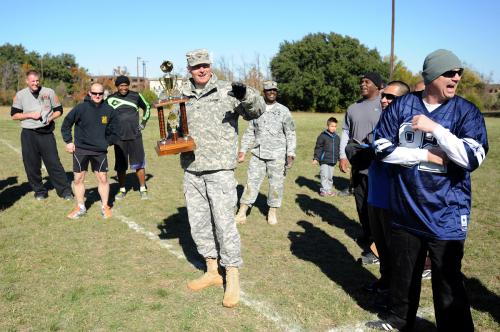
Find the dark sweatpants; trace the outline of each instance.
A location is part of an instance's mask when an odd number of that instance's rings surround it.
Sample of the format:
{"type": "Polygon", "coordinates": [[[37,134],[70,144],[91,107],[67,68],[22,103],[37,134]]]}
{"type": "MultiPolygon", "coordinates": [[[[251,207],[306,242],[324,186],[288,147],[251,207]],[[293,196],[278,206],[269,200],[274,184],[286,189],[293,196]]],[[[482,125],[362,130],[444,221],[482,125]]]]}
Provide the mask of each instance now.
{"type": "Polygon", "coordinates": [[[368,210],[370,225],[370,230],[378,252],[380,263],[380,273],[381,275],[380,282],[385,288],[389,288],[391,275],[391,258],[390,251],[391,229],[391,214],[389,210],[378,207],[368,204],[368,210]]]}
{"type": "Polygon", "coordinates": [[[461,262],[464,251],[464,240],[444,240],[430,239],[416,236],[402,229],[393,228],[391,242],[392,268],[392,274],[390,290],[392,304],[390,321],[394,322],[399,327],[407,325],[403,330],[411,330],[415,322],[416,313],[419,305],[421,287],[422,273],[426,256],[428,249],[432,267],[432,286],[435,315],[438,331],[473,331],[474,327],[468,300],[461,271],[461,262]]]}
{"type": "Polygon", "coordinates": [[[363,242],[369,246],[371,239],[371,233],[369,223],[367,197],[368,199],[368,175],[359,173],[359,172],[353,170],[352,178],[353,190],[353,194],[355,199],[356,207],[361,225],[363,230],[363,242]]]}
{"type": "Polygon", "coordinates": [[[41,134],[29,129],[22,129],[21,134],[21,144],[23,161],[28,180],[36,195],[42,195],[47,193],[47,189],[43,186],[41,172],[41,161],[43,160],[51,181],[58,195],[61,197],[72,193],[66,174],[59,158],[55,138],[53,133],[45,134],[41,134]]]}

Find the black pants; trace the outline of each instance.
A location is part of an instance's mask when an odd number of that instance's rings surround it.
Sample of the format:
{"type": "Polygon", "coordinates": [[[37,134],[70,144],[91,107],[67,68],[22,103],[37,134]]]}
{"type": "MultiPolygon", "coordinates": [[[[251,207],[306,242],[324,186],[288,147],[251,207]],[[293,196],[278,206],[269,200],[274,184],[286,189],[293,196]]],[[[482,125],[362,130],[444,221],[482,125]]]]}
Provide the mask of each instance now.
{"type": "Polygon", "coordinates": [[[393,229],[391,241],[392,269],[391,285],[390,289],[392,305],[391,311],[393,315],[391,322],[397,322],[397,327],[404,326],[403,330],[411,330],[414,324],[419,302],[421,287],[421,278],[427,251],[431,260],[432,270],[432,286],[435,315],[438,331],[473,331],[474,327],[461,271],[461,262],[464,250],[464,240],[443,240],[429,239],[413,235],[402,229],[393,229]]]}
{"type": "Polygon", "coordinates": [[[21,144],[23,161],[28,180],[36,195],[47,194],[47,189],[43,186],[41,172],[41,164],[42,160],[45,165],[51,181],[58,195],[62,197],[72,193],[66,174],[59,158],[55,138],[53,133],[45,134],[41,134],[29,129],[22,129],[21,136],[21,144]]]}
{"type": "Polygon", "coordinates": [[[363,230],[363,238],[364,242],[368,245],[371,240],[371,233],[369,223],[367,197],[368,199],[368,175],[359,173],[359,172],[353,170],[352,178],[354,199],[355,198],[356,207],[361,225],[363,230]]]}
{"type": "Polygon", "coordinates": [[[391,272],[391,258],[390,251],[391,229],[391,214],[389,210],[373,206],[369,204],[368,209],[370,228],[372,236],[378,251],[380,263],[380,273],[381,275],[380,282],[383,286],[388,288],[390,284],[391,272]]]}

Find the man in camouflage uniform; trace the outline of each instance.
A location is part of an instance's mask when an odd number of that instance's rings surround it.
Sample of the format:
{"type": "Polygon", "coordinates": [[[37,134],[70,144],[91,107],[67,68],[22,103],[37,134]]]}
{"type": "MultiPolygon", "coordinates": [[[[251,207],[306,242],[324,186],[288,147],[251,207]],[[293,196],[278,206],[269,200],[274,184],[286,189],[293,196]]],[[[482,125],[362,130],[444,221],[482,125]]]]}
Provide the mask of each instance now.
{"type": "Polygon", "coordinates": [[[257,119],[250,121],[248,128],[242,138],[240,151],[238,157],[238,162],[243,162],[247,151],[251,149],[252,155],[248,171],[246,187],[240,201],[240,208],[236,217],[237,223],[245,223],[247,210],[256,200],[260,186],[266,174],[269,180],[269,186],[267,202],[269,209],[267,218],[269,225],[277,224],[276,210],[281,206],[285,173],[285,167],[290,169],[295,157],[296,141],[295,126],[289,109],[276,101],[278,88],[276,82],[267,80],[264,84],[264,97],[266,104],[266,112],[257,119]]]}
{"type": "Polygon", "coordinates": [[[238,119],[240,115],[247,120],[256,118],[264,112],[265,104],[258,92],[240,83],[231,83],[218,80],[211,70],[211,61],[207,50],[196,50],[186,54],[188,66],[191,78],[183,83],[181,90],[182,96],[190,99],[186,102],[187,122],[189,131],[196,144],[196,151],[182,153],[180,159],[184,172],[184,191],[192,237],[200,254],[205,258],[207,265],[207,272],[201,277],[188,283],[188,288],[197,291],[213,285],[223,285],[223,280],[218,268],[217,259],[220,255],[220,264],[226,269],[226,288],[223,301],[224,307],[233,307],[239,302],[239,274],[238,269],[242,263],[240,241],[234,218],[234,210],[237,202],[236,181],[234,175],[238,149],[238,119]]]}

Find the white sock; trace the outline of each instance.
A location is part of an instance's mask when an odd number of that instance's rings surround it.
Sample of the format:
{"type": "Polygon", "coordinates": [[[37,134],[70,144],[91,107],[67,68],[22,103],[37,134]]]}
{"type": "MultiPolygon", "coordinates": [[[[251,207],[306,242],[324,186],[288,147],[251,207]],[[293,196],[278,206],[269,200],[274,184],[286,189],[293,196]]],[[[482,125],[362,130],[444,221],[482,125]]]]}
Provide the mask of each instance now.
{"type": "Polygon", "coordinates": [[[125,187],[121,187],[120,190],[121,192],[125,193],[126,192],[126,188],[125,187]]]}
{"type": "Polygon", "coordinates": [[[143,191],[147,191],[146,186],[141,186],[140,189],[141,193],[143,191]]]}
{"type": "Polygon", "coordinates": [[[78,208],[79,206],[80,210],[86,210],[85,205],[84,203],[78,203],[78,208]]]}

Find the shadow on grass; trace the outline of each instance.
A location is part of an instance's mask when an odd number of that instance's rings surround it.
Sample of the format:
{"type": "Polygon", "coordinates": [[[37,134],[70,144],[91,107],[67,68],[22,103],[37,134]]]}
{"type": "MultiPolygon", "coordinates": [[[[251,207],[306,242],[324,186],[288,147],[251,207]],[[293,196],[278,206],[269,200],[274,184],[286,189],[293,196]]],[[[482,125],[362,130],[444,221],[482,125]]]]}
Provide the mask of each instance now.
{"type": "Polygon", "coordinates": [[[495,293],[491,291],[482,284],[481,281],[475,278],[469,278],[465,277],[465,283],[471,306],[475,309],[482,312],[486,312],[490,314],[496,322],[500,324],[500,296],[495,293]]]}
{"type": "Polygon", "coordinates": [[[1,187],[5,189],[0,192],[0,211],[10,208],[13,205],[24,196],[32,190],[32,189],[28,182],[26,182],[12,186],[12,185],[17,183],[17,176],[13,177],[10,177],[6,179],[1,181],[1,187]]]}
{"type": "Polygon", "coordinates": [[[360,224],[354,220],[349,218],[335,206],[331,204],[304,194],[297,194],[296,202],[305,214],[310,215],[315,215],[321,217],[322,220],[333,226],[343,229],[346,235],[355,240],[362,235],[362,229],[360,224]]]}
{"type": "Polygon", "coordinates": [[[195,267],[201,270],[205,270],[205,265],[204,258],[197,252],[196,245],[193,240],[190,231],[190,226],[189,226],[187,210],[185,207],[178,208],[177,213],[170,215],[168,218],[164,219],[162,223],[157,225],[157,227],[160,231],[159,238],[163,240],[175,239],[177,238],[185,256],[190,263],[195,267]]]}
{"type": "MultiPolygon", "coordinates": [[[[319,267],[324,274],[343,289],[345,293],[355,300],[359,307],[372,313],[380,312],[374,305],[375,296],[362,290],[362,285],[375,281],[376,277],[361,265],[356,260],[342,243],[335,239],[319,228],[307,221],[301,220],[296,223],[305,231],[289,232],[290,250],[295,256],[303,260],[312,262],[319,267]]],[[[415,324],[415,331],[436,331],[434,324],[422,318],[417,318],[415,324]]]]}
{"type": "Polygon", "coordinates": [[[2,190],[6,187],[17,183],[17,176],[12,176],[5,179],[1,179],[0,182],[0,190],[2,190]]]}
{"type": "MultiPolygon", "coordinates": [[[[32,188],[28,181],[14,186],[10,186],[17,183],[17,176],[15,177],[10,177],[4,180],[0,180],[0,189],[7,188],[0,193],[0,210],[4,210],[9,208],[28,193],[32,192],[32,188]]],[[[42,177],[42,182],[44,182],[44,186],[48,192],[54,189],[49,176],[42,177]]],[[[73,178],[73,172],[66,172],[66,176],[69,182],[71,182],[73,178]]]]}
{"type": "MultiPolygon", "coordinates": [[[[256,200],[252,206],[252,207],[248,213],[247,211],[247,216],[254,208],[258,209],[261,214],[266,218],[269,208],[267,204],[267,196],[259,192],[258,196],[257,196],[256,200]]],[[[243,194],[244,189],[243,185],[237,184],[237,190],[238,200],[239,202],[243,194]]]]}
{"type": "MultiPolygon", "coordinates": [[[[312,191],[319,193],[321,186],[319,174],[314,177],[319,180],[310,179],[303,176],[299,176],[295,181],[296,184],[301,187],[306,187],[312,191]]],[[[333,187],[338,190],[340,191],[349,188],[350,180],[342,177],[333,176],[333,187]]]]}
{"type": "Polygon", "coordinates": [[[303,260],[312,262],[319,267],[324,274],[341,287],[350,296],[354,299],[359,306],[365,310],[372,312],[376,312],[374,305],[373,307],[374,295],[362,291],[362,285],[376,280],[375,276],[370,272],[361,266],[341,242],[335,239],[319,228],[307,221],[301,220],[296,223],[305,231],[289,232],[290,250],[295,256],[303,260]]]}
{"type": "MultiPolygon", "coordinates": [[[[132,191],[136,191],[138,192],[140,188],[137,176],[135,171],[129,172],[126,173],[125,180],[125,185],[129,194],[132,191]]],[[[110,183],[109,204],[112,206],[115,199],[115,195],[119,192],[119,187],[118,179],[116,175],[109,177],[116,182],[110,183]]],[[[155,176],[149,173],[146,173],[145,175],[146,187],[148,181],[155,176]]]]}

